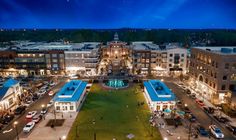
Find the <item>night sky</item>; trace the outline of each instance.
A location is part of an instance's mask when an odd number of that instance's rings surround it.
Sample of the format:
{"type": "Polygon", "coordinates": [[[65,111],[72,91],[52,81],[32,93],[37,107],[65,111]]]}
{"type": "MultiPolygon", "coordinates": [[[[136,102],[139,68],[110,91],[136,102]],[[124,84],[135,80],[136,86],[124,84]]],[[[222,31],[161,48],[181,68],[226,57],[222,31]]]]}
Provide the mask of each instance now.
{"type": "Polygon", "coordinates": [[[120,28],[126,27],[133,28],[180,28],[184,29],[217,28],[230,28],[236,29],[236,0],[0,0],[0,28],[90,28],[97,29],[120,28]]]}

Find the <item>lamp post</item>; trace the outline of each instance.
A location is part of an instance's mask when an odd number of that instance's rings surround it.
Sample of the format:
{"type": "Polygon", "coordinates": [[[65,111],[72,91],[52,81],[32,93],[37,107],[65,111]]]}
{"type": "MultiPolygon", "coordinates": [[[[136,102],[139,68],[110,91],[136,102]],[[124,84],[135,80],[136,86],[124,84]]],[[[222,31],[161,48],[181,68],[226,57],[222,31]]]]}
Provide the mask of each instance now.
{"type": "Polygon", "coordinates": [[[96,136],[95,125],[96,123],[95,118],[92,123],[93,123],[94,127],[94,140],[96,140],[96,136]]]}
{"type": "Polygon", "coordinates": [[[78,129],[79,125],[78,123],[76,126],[76,137],[79,137],[78,129]]]}
{"type": "Polygon", "coordinates": [[[190,140],[191,134],[192,122],[190,122],[189,127],[189,129],[188,140],[190,140]]]}
{"type": "Polygon", "coordinates": [[[18,122],[16,121],[12,124],[14,124],[14,127],[16,131],[16,140],[19,140],[18,131],[17,126],[18,122]]]}
{"type": "Polygon", "coordinates": [[[64,134],[62,137],[62,140],[65,140],[66,138],[66,136],[64,134]]]}

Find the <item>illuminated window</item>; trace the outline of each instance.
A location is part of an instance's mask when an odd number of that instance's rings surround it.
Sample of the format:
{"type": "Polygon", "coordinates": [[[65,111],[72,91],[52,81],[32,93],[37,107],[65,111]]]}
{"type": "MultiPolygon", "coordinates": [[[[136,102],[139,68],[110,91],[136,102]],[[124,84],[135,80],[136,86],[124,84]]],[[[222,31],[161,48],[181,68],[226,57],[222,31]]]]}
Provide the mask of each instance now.
{"type": "Polygon", "coordinates": [[[232,81],[236,81],[236,74],[232,74],[230,78],[232,81]]]}

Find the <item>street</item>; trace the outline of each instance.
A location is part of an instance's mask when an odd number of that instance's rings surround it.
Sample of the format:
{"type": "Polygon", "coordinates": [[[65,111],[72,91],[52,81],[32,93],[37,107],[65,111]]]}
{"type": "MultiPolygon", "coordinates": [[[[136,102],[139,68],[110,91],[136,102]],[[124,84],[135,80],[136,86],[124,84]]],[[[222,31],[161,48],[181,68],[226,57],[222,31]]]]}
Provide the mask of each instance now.
{"type": "Polygon", "coordinates": [[[191,111],[196,117],[198,122],[203,126],[208,129],[209,125],[214,124],[216,124],[222,131],[225,136],[224,140],[231,140],[235,139],[230,132],[218,122],[214,119],[212,119],[209,115],[205,113],[195,101],[195,100],[188,97],[184,90],[177,85],[172,82],[165,82],[168,87],[175,93],[178,99],[182,101],[183,104],[187,104],[188,107],[191,111]]]}
{"type": "MultiPolygon", "coordinates": [[[[15,116],[15,119],[9,123],[7,127],[3,130],[2,130],[0,134],[0,138],[3,140],[12,140],[16,138],[17,131],[16,130],[13,126],[14,121],[16,121],[18,122],[17,126],[18,134],[20,134],[23,129],[23,128],[28,121],[27,120],[25,117],[28,112],[31,111],[37,111],[39,114],[42,108],[41,106],[42,104],[47,105],[47,104],[53,97],[48,96],[48,94],[47,93],[42,96],[42,97],[37,100],[22,114],[18,117],[19,116],[15,116]],[[6,133],[1,133],[4,132],[6,130],[10,130],[11,128],[12,130],[6,133]]],[[[56,86],[51,89],[52,90],[56,93],[64,84],[64,82],[60,82],[60,83],[56,85],[56,86]]]]}

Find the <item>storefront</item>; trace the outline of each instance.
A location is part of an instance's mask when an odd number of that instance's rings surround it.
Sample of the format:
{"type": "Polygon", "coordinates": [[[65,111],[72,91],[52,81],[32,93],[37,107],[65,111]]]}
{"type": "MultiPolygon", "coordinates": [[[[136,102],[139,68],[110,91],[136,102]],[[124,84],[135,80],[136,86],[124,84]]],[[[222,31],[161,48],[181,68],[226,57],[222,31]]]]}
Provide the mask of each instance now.
{"type": "Polygon", "coordinates": [[[80,80],[73,80],[71,81],[66,83],[61,89],[55,96],[53,99],[54,101],[54,107],[57,112],[74,112],[78,111],[78,109],[81,103],[83,103],[83,101],[86,95],[86,89],[87,83],[80,80]]]}
{"type": "Polygon", "coordinates": [[[164,83],[159,80],[149,80],[144,82],[144,94],[147,101],[150,109],[153,111],[162,111],[166,109],[170,109],[170,110],[174,108],[176,103],[175,98],[176,98],[174,94],[164,83]]]}

